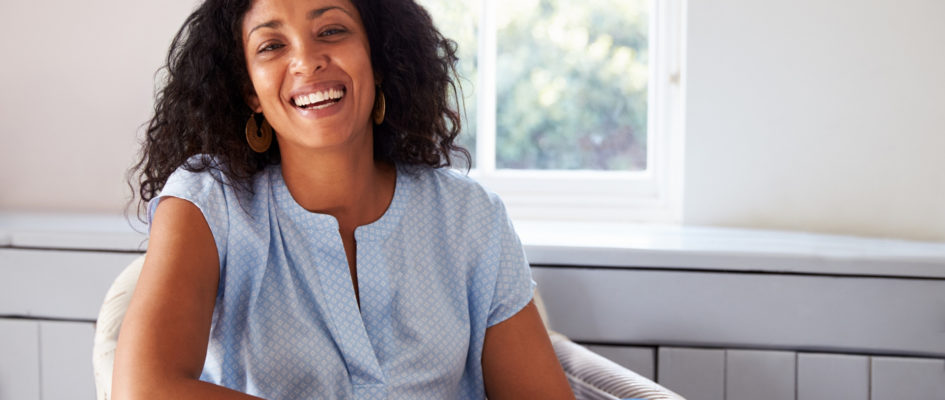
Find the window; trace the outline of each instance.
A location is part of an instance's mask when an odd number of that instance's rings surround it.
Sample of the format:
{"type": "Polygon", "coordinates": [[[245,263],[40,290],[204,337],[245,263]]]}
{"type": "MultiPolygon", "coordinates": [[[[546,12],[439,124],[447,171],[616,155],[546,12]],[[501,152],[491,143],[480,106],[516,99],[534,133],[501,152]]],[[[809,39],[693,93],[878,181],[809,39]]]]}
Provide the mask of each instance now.
{"type": "Polygon", "coordinates": [[[474,157],[472,175],[503,197],[513,218],[618,221],[678,221],[681,177],[681,93],[680,89],[682,0],[478,0],[474,1],[421,0],[443,33],[459,44],[460,72],[466,112],[461,142],[470,150],[474,157]]]}

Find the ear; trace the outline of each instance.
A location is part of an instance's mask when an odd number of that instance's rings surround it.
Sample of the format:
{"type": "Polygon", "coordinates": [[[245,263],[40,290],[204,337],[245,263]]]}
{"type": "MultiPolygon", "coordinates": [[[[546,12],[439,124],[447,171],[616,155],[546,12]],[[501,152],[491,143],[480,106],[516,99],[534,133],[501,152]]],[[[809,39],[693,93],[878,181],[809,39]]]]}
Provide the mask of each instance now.
{"type": "Polygon", "coordinates": [[[261,113],[262,111],[261,105],[258,97],[254,92],[250,92],[245,95],[245,99],[246,103],[253,112],[257,113],[261,113]]]}

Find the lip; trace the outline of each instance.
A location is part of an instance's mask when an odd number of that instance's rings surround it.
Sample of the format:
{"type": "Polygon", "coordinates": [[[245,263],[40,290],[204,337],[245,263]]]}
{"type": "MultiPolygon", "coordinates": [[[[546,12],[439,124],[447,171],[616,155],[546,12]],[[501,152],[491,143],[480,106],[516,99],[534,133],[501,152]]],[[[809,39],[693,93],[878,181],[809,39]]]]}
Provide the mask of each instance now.
{"type": "Polygon", "coordinates": [[[322,118],[337,113],[342,108],[338,106],[345,104],[350,92],[345,84],[341,82],[335,81],[333,82],[323,82],[312,84],[302,86],[294,89],[288,93],[286,103],[293,109],[301,115],[310,118],[322,118]],[[319,109],[306,109],[295,106],[293,99],[298,96],[331,89],[342,90],[345,94],[339,101],[326,107],[319,109]]]}

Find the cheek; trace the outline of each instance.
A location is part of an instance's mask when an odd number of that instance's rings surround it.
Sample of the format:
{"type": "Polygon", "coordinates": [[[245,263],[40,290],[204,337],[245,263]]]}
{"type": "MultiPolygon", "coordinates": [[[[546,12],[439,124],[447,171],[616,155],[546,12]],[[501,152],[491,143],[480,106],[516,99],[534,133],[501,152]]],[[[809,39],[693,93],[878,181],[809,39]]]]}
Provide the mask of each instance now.
{"type": "Polygon", "coordinates": [[[355,79],[359,82],[359,91],[361,96],[365,101],[369,107],[373,109],[373,100],[375,96],[376,83],[374,79],[374,72],[371,66],[370,57],[363,53],[354,66],[352,65],[356,75],[355,79]]]}
{"type": "Polygon", "coordinates": [[[249,75],[253,88],[262,103],[273,100],[272,96],[278,93],[279,82],[275,81],[277,78],[273,72],[266,68],[258,66],[250,66],[249,75]]]}
{"type": "Polygon", "coordinates": [[[376,101],[375,96],[377,95],[376,88],[373,81],[373,73],[369,70],[362,74],[362,83],[358,89],[360,98],[359,105],[362,112],[370,115],[374,111],[375,101],[376,101]]]}

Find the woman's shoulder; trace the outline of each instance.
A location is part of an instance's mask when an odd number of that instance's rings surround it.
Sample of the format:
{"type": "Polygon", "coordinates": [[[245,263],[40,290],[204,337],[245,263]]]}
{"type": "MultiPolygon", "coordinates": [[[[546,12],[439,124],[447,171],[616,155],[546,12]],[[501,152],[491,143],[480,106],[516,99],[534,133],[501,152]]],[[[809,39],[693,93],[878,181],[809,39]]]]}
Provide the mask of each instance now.
{"type": "Polygon", "coordinates": [[[163,196],[175,192],[181,192],[194,194],[210,192],[210,191],[224,193],[230,196],[244,196],[248,192],[253,192],[261,180],[267,176],[269,168],[264,169],[256,174],[247,184],[234,181],[228,174],[224,173],[226,167],[224,163],[212,156],[204,154],[199,154],[190,157],[187,161],[178,167],[168,178],[159,196],[163,196]]]}
{"type": "Polygon", "coordinates": [[[183,191],[191,193],[215,189],[222,189],[226,184],[226,177],[219,168],[219,164],[211,158],[204,159],[202,156],[193,156],[186,162],[180,166],[169,176],[160,194],[165,195],[169,192],[183,191]]]}
{"type": "Polygon", "coordinates": [[[409,203],[413,213],[425,213],[431,215],[435,215],[437,219],[459,224],[467,223],[478,224],[482,221],[499,221],[507,218],[505,206],[499,196],[463,172],[448,168],[425,168],[409,170],[406,178],[409,183],[409,203]]]}
{"type": "Polygon", "coordinates": [[[253,198],[253,194],[259,190],[260,183],[267,175],[268,169],[259,172],[248,187],[234,182],[223,172],[225,167],[221,162],[211,156],[202,154],[190,157],[185,163],[180,166],[169,176],[160,192],[149,204],[149,208],[152,212],[160,200],[167,197],[175,197],[190,201],[206,212],[211,211],[222,214],[228,214],[227,208],[235,204],[249,205],[253,198]]]}
{"type": "Polygon", "coordinates": [[[458,200],[465,202],[500,204],[501,202],[497,195],[463,172],[447,167],[438,168],[422,167],[402,168],[422,193],[447,201],[458,200]]]}

